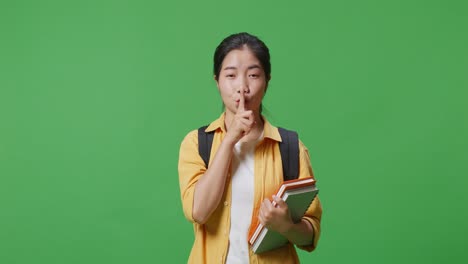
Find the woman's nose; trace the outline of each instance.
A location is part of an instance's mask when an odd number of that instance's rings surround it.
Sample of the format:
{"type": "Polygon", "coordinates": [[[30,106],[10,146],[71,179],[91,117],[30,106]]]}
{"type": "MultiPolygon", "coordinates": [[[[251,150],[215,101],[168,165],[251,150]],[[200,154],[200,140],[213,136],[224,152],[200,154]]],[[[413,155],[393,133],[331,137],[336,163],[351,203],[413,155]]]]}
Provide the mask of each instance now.
{"type": "Polygon", "coordinates": [[[245,81],[241,81],[239,85],[237,85],[237,87],[236,92],[239,93],[243,90],[244,93],[249,93],[250,90],[249,89],[248,85],[245,81]]]}

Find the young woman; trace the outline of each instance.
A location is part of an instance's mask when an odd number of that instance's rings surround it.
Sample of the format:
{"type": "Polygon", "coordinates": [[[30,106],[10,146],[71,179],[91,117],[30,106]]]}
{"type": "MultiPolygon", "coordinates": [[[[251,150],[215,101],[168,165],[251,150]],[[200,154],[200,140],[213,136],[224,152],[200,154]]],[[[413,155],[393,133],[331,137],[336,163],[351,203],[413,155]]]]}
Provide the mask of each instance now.
{"type": "MultiPolygon", "coordinates": [[[[262,100],[268,87],[271,69],[269,49],[259,38],[247,33],[238,33],[225,38],[216,49],[214,56],[214,77],[225,108],[224,113],[206,128],[205,132],[214,132],[214,136],[208,169],[199,154],[198,145],[198,131],[194,130],[185,137],[181,145],[178,169],[184,216],[194,224],[195,239],[188,263],[300,263],[294,246],[311,252],[316,246],[319,238],[322,209],[318,198],[315,199],[300,222],[294,223],[291,219],[286,203],[277,197],[271,197],[283,181],[281,157],[278,145],[281,139],[278,129],[269,123],[261,114],[262,100]],[[286,246],[256,255],[249,249],[248,234],[253,222],[258,221],[267,227],[280,233],[290,241],[286,246]],[[276,201],[277,207],[273,206],[270,199],[276,201]]],[[[303,144],[299,141],[299,178],[313,176],[308,151],[303,144]]]]}

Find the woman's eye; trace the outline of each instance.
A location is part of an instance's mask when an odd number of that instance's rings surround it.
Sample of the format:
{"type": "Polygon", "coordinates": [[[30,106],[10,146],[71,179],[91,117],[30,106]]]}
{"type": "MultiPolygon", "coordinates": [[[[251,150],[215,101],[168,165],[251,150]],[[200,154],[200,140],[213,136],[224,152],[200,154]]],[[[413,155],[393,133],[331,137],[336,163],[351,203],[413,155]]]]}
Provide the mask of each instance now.
{"type": "Polygon", "coordinates": [[[232,74],[227,74],[226,77],[228,78],[232,78],[236,75],[232,74]]]}
{"type": "Polygon", "coordinates": [[[260,76],[257,74],[250,74],[250,77],[254,78],[258,78],[260,76]]]}

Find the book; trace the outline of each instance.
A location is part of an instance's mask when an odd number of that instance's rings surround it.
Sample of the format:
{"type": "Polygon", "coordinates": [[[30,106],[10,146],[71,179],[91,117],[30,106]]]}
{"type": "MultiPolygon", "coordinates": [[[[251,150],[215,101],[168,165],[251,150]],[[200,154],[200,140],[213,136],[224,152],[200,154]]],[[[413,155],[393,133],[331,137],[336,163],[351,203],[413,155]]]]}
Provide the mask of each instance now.
{"type": "MultiPolygon", "coordinates": [[[[307,177],[283,182],[276,192],[276,196],[280,197],[287,205],[292,219],[295,223],[299,222],[318,193],[318,190],[315,185],[315,180],[311,177],[307,177]]],[[[265,227],[259,222],[255,228],[254,228],[249,236],[249,243],[254,253],[258,254],[267,251],[283,246],[288,243],[288,239],[276,232],[265,227]]],[[[272,201],[273,206],[276,206],[276,202],[272,201]]]]}

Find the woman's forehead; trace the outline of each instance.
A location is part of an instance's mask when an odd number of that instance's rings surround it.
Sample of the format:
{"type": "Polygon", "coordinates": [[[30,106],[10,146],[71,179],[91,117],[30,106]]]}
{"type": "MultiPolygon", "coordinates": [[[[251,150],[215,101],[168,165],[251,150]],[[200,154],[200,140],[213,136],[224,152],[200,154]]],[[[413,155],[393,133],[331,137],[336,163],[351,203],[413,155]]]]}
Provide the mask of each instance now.
{"type": "Polygon", "coordinates": [[[231,50],[226,56],[223,61],[222,65],[222,69],[234,69],[242,67],[242,68],[246,68],[250,69],[257,68],[261,67],[261,64],[259,60],[251,50],[247,48],[242,48],[244,49],[239,49],[231,50]]]}

